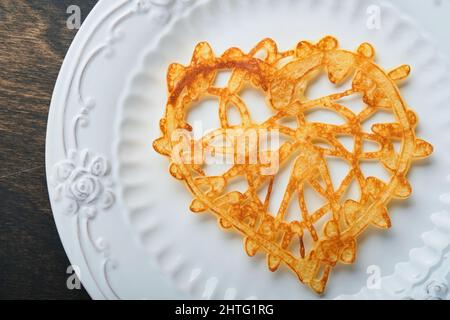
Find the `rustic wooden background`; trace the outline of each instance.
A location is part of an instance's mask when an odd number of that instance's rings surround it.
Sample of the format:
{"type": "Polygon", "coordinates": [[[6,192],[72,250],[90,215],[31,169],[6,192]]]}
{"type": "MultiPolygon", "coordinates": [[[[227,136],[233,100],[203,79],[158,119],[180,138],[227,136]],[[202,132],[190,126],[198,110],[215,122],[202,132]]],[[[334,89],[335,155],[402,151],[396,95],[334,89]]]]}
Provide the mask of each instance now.
{"type": "Polygon", "coordinates": [[[45,139],[48,111],[54,85],[65,54],[77,31],[66,28],[66,20],[70,15],[65,12],[70,5],[79,5],[83,20],[95,4],[96,0],[0,0],[0,299],[89,299],[85,290],[70,290],[66,287],[68,260],[61,244],[51,212],[47,191],[44,164],[45,139]]]}

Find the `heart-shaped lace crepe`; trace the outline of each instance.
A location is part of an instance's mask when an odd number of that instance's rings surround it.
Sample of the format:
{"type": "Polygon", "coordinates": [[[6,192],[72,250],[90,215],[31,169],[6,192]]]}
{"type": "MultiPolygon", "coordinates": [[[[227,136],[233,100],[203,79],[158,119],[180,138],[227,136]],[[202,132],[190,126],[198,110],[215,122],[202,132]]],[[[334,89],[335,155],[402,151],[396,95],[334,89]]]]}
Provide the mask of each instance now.
{"type": "Polygon", "coordinates": [[[402,98],[396,83],[409,75],[410,67],[405,64],[387,73],[374,62],[374,48],[368,43],[362,43],[355,52],[339,49],[337,39],[327,36],[316,44],[305,41],[301,42],[292,50],[280,52],[272,39],[265,39],[247,54],[237,48],[231,48],[218,58],[206,42],[199,43],[195,49],[191,63],[187,66],[174,63],[169,67],[167,78],[169,95],[164,118],[160,122],[162,137],[154,142],[155,151],[170,158],[170,174],[177,179],[183,180],[194,196],[190,209],[196,213],[209,211],[217,216],[222,227],[243,234],[245,251],[252,257],[259,251],[267,255],[269,270],[274,271],[284,262],[301,280],[319,294],[324,291],[330,271],[338,262],[349,264],[355,262],[357,237],[370,226],[388,229],[391,224],[386,207],[392,198],[407,198],[412,191],[406,176],[413,160],[426,157],[432,153],[434,147],[415,136],[417,117],[402,98]],[[199,137],[194,137],[192,124],[187,121],[191,108],[204,99],[216,99],[218,108],[209,110],[219,118],[221,126],[199,137]],[[259,90],[265,95],[267,103],[260,108],[270,108],[274,114],[266,120],[257,124],[240,94],[249,87],[259,90]],[[352,88],[315,99],[308,99],[307,88],[322,74],[326,74],[329,81],[337,86],[349,81],[352,88]],[[289,164],[289,179],[277,210],[269,210],[272,192],[277,184],[279,169],[289,164]],[[335,113],[345,120],[342,125],[309,121],[308,114],[319,108],[335,113]],[[208,156],[225,155],[231,165],[223,174],[207,175],[204,169],[209,165],[208,156]],[[340,183],[335,185],[327,160],[331,157],[341,159],[348,164],[349,170],[340,183]],[[362,161],[379,161],[389,175],[388,180],[365,175],[361,167],[362,161]],[[363,123],[380,111],[393,113],[393,123],[374,123],[369,130],[364,130],[363,123]],[[305,188],[311,189],[324,200],[324,204],[313,211],[309,209],[305,188]],[[267,132],[276,133],[284,140],[275,148],[262,148],[260,142],[268,136],[267,132]],[[355,94],[365,108],[357,112],[345,104],[346,99],[355,94]],[[231,75],[226,86],[216,86],[216,78],[221,71],[230,71],[231,75]],[[360,195],[357,201],[346,196],[351,183],[357,183],[360,195]],[[232,107],[240,114],[240,123],[232,125],[228,111],[232,107]],[[295,219],[286,219],[292,201],[298,201],[295,219]],[[231,183],[239,179],[246,181],[246,190],[236,191],[231,183]],[[347,149],[339,138],[344,136],[353,138],[353,148],[347,149]],[[375,150],[367,151],[364,146],[368,142],[377,145],[375,150]],[[294,126],[285,125],[285,119],[294,120],[294,126]],[[236,147],[244,136],[243,148],[236,147]],[[222,137],[222,145],[217,145],[217,137],[222,137]],[[399,151],[394,148],[395,142],[401,144],[399,151]]]}

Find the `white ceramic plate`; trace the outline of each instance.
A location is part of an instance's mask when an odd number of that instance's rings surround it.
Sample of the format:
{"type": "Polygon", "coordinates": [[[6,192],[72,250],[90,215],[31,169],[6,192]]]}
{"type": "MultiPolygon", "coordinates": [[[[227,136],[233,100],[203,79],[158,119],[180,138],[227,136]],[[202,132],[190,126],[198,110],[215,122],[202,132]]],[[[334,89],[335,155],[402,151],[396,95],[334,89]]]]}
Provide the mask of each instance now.
{"type": "MultiPolygon", "coordinates": [[[[261,255],[250,259],[244,252],[241,238],[218,229],[216,219],[209,215],[192,215],[188,208],[191,196],[183,185],[169,176],[167,160],[152,151],[151,142],[160,135],[158,123],[164,112],[166,95],[165,71],[171,62],[188,63],[195,44],[206,39],[219,54],[232,45],[248,50],[264,37],[272,37],[282,49],[290,49],[301,39],[317,41],[330,33],[340,39],[341,47],[352,50],[365,41],[372,43],[377,51],[377,62],[387,69],[406,63],[412,66],[412,76],[401,88],[407,102],[419,115],[420,123],[416,135],[434,144],[435,152],[429,160],[413,166],[408,177],[414,189],[411,199],[389,206],[393,227],[385,232],[367,232],[358,246],[357,262],[351,266],[338,266],[332,273],[324,298],[443,298],[447,297],[448,247],[450,240],[450,216],[445,210],[450,201],[449,175],[450,101],[448,67],[431,42],[419,30],[416,24],[388,4],[356,0],[335,1],[331,0],[224,0],[216,1],[158,0],[138,1],[119,0],[99,2],[81,28],[66,57],[54,92],[49,118],[46,159],[50,195],[55,218],[63,244],[72,263],[78,267],[83,284],[94,299],[204,298],[315,299],[319,297],[297,281],[296,277],[284,267],[275,273],[269,272],[261,255]]],[[[259,101],[258,95],[248,95],[250,103],[259,101]]],[[[325,84],[318,83],[317,92],[327,89],[325,84]]]]}

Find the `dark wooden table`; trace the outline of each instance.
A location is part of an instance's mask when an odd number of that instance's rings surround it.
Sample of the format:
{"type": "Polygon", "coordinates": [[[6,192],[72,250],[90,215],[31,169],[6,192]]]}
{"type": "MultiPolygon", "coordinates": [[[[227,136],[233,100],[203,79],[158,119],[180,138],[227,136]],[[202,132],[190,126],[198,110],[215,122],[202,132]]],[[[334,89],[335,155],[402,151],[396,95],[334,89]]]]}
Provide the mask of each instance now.
{"type": "Polygon", "coordinates": [[[81,16],[83,20],[95,4],[96,0],[0,0],[0,299],[89,299],[85,290],[69,290],[66,285],[69,262],[60,241],[52,215],[48,197],[45,174],[44,158],[47,118],[52,92],[61,64],[71,42],[78,30],[66,27],[66,20],[71,15],[65,12],[70,5],[78,5],[81,10],[81,16]]]}

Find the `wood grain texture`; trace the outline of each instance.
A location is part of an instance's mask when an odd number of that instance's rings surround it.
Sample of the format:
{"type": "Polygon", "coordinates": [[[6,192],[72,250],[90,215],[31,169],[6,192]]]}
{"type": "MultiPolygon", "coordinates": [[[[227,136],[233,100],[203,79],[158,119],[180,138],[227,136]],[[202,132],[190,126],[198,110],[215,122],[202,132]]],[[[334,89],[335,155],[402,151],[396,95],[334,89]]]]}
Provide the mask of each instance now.
{"type": "Polygon", "coordinates": [[[68,261],[61,244],[51,212],[47,190],[44,165],[45,139],[48,112],[53,89],[61,64],[69,46],[77,31],[66,28],[67,8],[71,5],[77,5],[81,8],[82,18],[85,18],[97,1],[89,0],[0,0],[0,212],[0,299],[85,299],[90,298],[84,290],[68,290],[66,286],[68,261]]]}

